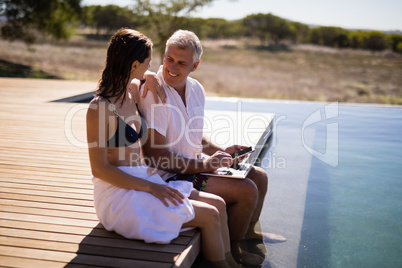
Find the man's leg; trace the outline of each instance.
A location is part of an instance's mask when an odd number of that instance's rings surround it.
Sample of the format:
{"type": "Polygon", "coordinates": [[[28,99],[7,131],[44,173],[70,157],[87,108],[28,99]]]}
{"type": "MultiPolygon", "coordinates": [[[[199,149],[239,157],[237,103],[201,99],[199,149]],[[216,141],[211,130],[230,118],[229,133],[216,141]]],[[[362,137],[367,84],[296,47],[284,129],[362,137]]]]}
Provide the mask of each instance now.
{"type": "Polygon", "coordinates": [[[239,262],[249,265],[258,265],[262,263],[264,259],[256,254],[251,254],[241,250],[240,243],[249,227],[258,199],[258,191],[256,185],[249,179],[242,180],[214,177],[210,177],[205,188],[205,192],[213,193],[223,198],[227,205],[228,224],[229,228],[231,244],[231,249],[233,257],[239,262]]]}
{"type": "Polygon", "coordinates": [[[283,242],[287,240],[284,237],[280,235],[269,233],[260,233],[255,230],[256,223],[257,223],[260,217],[264,202],[266,194],[268,190],[268,176],[265,170],[259,167],[254,166],[252,170],[250,170],[248,176],[256,185],[258,189],[258,198],[256,207],[250,221],[250,224],[244,238],[247,239],[264,239],[268,242],[283,242]]]}
{"type": "Polygon", "coordinates": [[[253,166],[248,175],[249,178],[254,182],[257,187],[258,191],[258,197],[256,207],[250,221],[250,225],[248,227],[245,237],[246,239],[261,238],[261,234],[258,235],[255,231],[255,226],[258,221],[260,217],[264,202],[266,194],[268,190],[268,176],[266,172],[262,168],[253,166]]]}

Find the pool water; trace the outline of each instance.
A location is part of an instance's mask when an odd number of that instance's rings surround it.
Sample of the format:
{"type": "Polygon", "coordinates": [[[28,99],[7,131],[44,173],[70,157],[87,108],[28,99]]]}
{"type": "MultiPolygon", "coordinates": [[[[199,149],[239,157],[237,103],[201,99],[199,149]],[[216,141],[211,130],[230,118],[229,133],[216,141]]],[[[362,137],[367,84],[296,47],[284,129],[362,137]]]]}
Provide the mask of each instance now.
{"type": "Polygon", "coordinates": [[[206,109],[237,110],[241,101],[241,109],[248,112],[276,114],[274,133],[269,150],[264,151],[264,158],[269,160],[270,164],[263,166],[269,174],[270,186],[260,221],[262,231],[278,233],[287,237],[287,242],[275,244],[265,243],[266,249],[264,267],[402,267],[402,106],[357,105],[333,103],[270,101],[260,100],[209,98],[206,103],[206,109]]]}

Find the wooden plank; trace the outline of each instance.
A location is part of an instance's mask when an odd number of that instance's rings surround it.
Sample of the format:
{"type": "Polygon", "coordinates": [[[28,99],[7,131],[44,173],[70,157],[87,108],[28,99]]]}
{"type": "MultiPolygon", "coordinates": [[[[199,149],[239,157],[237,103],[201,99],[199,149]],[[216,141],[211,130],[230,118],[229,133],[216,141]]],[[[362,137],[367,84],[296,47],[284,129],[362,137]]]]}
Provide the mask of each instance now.
{"type": "Polygon", "coordinates": [[[1,218],[0,221],[0,227],[17,229],[30,230],[45,231],[58,233],[65,234],[74,234],[81,235],[85,236],[90,234],[90,233],[96,236],[110,237],[114,237],[119,236],[113,232],[109,232],[104,229],[99,223],[93,227],[85,227],[62,225],[58,225],[49,223],[33,222],[27,221],[23,221],[20,219],[17,220],[1,218]]]}
{"type": "MultiPolygon", "coordinates": [[[[0,244],[18,247],[26,247],[40,249],[51,249],[57,251],[69,252],[73,253],[78,251],[80,246],[87,245],[87,251],[91,250],[96,246],[101,246],[100,250],[104,250],[106,248],[111,251],[126,249],[131,250],[136,250],[150,257],[150,251],[153,255],[156,252],[161,253],[161,258],[157,261],[172,261],[174,256],[181,253],[185,249],[185,245],[174,245],[170,246],[153,244],[148,244],[138,240],[129,240],[121,237],[117,238],[73,235],[34,231],[27,231],[19,229],[15,229],[5,235],[0,237],[0,244]]],[[[127,258],[147,260],[147,257],[135,256],[139,253],[129,252],[126,257],[127,258]]],[[[116,256],[122,253],[97,254],[93,252],[90,254],[99,255],[116,256]]],[[[0,228],[0,232],[2,232],[4,228],[0,228]]]]}
{"type": "MultiPolygon", "coordinates": [[[[87,236],[101,237],[108,238],[113,238],[126,240],[126,239],[114,232],[110,232],[104,229],[100,223],[93,228],[87,227],[72,226],[64,225],[60,225],[45,223],[16,220],[0,219],[0,227],[9,228],[28,230],[39,231],[43,231],[64,234],[69,234],[87,236]]],[[[176,248],[170,246],[175,245],[183,246],[187,245],[198,232],[199,231],[194,230],[181,233],[179,237],[175,239],[171,242],[171,245],[160,245],[146,244],[141,241],[135,240],[129,240],[137,242],[130,242],[132,243],[139,243],[144,244],[149,246],[148,250],[154,249],[163,248],[165,252],[177,252],[176,248]]]]}
{"type": "Polygon", "coordinates": [[[53,268],[59,268],[65,267],[66,264],[63,262],[54,261],[50,261],[34,259],[29,259],[22,257],[17,257],[2,255],[0,255],[0,264],[4,267],[9,267],[24,268],[28,267],[53,268]]]}
{"type": "Polygon", "coordinates": [[[56,155],[60,155],[60,151],[56,154],[52,154],[48,151],[44,151],[40,150],[29,151],[21,149],[21,151],[13,150],[7,150],[3,148],[2,151],[3,153],[0,159],[5,159],[3,160],[11,159],[19,161],[22,159],[27,159],[32,160],[32,157],[35,157],[35,161],[49,161],[49,156],[53,155],[57,157],[56,159],[52,159],[52,163],[62,164],[65,166],[73,166],[77,167],[81,167],[87,170],[89,161],[88,159],[77,156],[77,158],[71,158],[71,154],[67,155],[63,155],[62,157],[56,155]],[[78,164],[77,161],[79,160],[81,161],[78,164]]]}
{"type": "Polygon", "coordinates": [[[29,170],[21,168],[16,170],[16,169],[10,166],[6,165],[0,165],[0,177],[3,178],[6,176],[9,178],[19,178],[26,179],[29,177],[34,178],[35,181],[45,181],[64,182],[74,186],[85,185],[92,185],[92,182],[90,176],[77,176],[77,174],[69,174],[67,173],[59,174],[56,176],[51,172],[37,171],[32,174],[32,170],[29,170]]]}
{"type": "Polygon", "coordinates": [[[78,168],[74,169],[74,167],[67,167],[60,165],[48,165],[47,163],[39,164],[31,164],[28,162],[16,162],[10,161],[5,159],[5,160],[0,161],[0,165],[7,165],[15,167],[17,169],[21,168],[22,169],[28,169],[32,171],[44,171],[49,170],[55,174],[67,172],[65,173],[74,174],[77,176],[90,176],[90,174],[89,169],[83,168],[78,168]],[[75,171],[77,173],[72,173],[75,171]]]}
{"type": "Polygon", "coordinates": [[[46,191],[59,192],[77,194],[90,195],[94,194],[92,189],[76,187],[66,187],[54,185],[39,184],[31,183],[27,180],[24,184],[24,182],[19,182],[12,180],[14,181],[2,182],[0,180],[0,188],[11,188],[26,189],[42,191],[46,191]]]}
{"type": "Polygon", "coordinates": [[[24,165],[18,165],[15,163],[5,164],[0,162],[0,170],[7,171],[7,173],[12,173],[18,174],[22,173],[28,175],[32,174],[33,176],[36,175],[41,176],[47,174],[47,176],[54,176],[62,178],[67,176],[69,177],[78,178],[84,181],[90,180],[90,172],[86,170],[82,170],[78,169],[76,170],[70,169],[66,169],[61,172],[60,173],[60,169],[56,168],[31,167],[24,165]]]}
{"type": "Polygon", "coordinates": [[[132,259],[135,260],[151,260],[158,262],[164,262],[168,263],[173,261],[177,255],[179,255],[181,251],[173,253],[157,251],[159,252],[155,255],[155,251],[150,251],[134,248],[114,247],[106,244],[102,245],[98,240],[96,244],[85,244],[85,239],[80,242],[72,242],[74,243],[55,241],[48,241],[28,238],[12,237],[0,237],[0,245],[9,245],[15,247],[20,247],[46,250],[50,248],[55,251],[101,256],[132,259]]]}
{"type": "Polygon", "coordinates": [[[59,261],[70,265],[76,264],[91,265],[102,267],[153,267],[158,268],[171,267],[171,263],[162,263],[147,261],[134,260],[123,258],[106,257],[102,256],[90,255],[78,253],[61,252],[49,250],[45,250],[19,247],[16,251],[16,247],[8,246],[4,246],[0,245],[0,251],[4,255],[15,257],[23,258],[27,258],[37,260],[43,260],[55,262],[59,261]]]}
{"type": "Polygon", "coordinates": [[[89,207],[93,207],[93,200],[84,200],[78,199],[64,198],[58,197],[40,196],[28,194],[19,193],[15,193],[13,192],[9,193],[1,192],[0,190],[0,198],[5,199],[16,200],[20,200],[33,201],[46,203],[55,204],[65,204],[81,206],[89,207]]]}
{"type": "Polygon", "coordinates": [[[192,238],[192,239],[183,252],[177,258],[174,263],[173,267],[191,267],[191,266],[197,257],[200,251],[201,251],[201,247],[200,242],[201,238],[200,237],[201,235],[198,231],[192,238]]]}
{"type": "Polygon", "coordinates": [[[35,157],[35,160],[44,160],[48,161],[51,154],[58,157],[50,160],[53,162],[64,162],[67,164],[74,163],[79,166],[88,167],[86,165],[89,161],[86,156],[84,158],[81,154],[77,154],[77,158],[71,158],[71,153],[66,155],[60,153],[60,151],[54,152],[40,148],[33,150],[29,151],[23,148],[16,148],[12,149],[4,148],[2,149],[3,153],[2,158],[5,156],[10,156],[14,158],[21,158],[32,159],[32,157],[35,157]],[[81,160],[84,162],[77,162],[77,160],[81,160]]]}
{"type": "Polygon", "coordinates": [[[31,207],[9,206],[1,206],[0,211],[5,212],[10,212],[23,214],[36,215],[49,216],[61,218],[76,219],[80,219],[90,221],[94,221],[98,222],[98,219],[95,213],[91,213],[74,211],[57,210],[51,209],[47,209],[31,207]]]}
{"type": "MultiPolygon", "coordinates": [[[[17,166],[24,166],[29,167],[35,170],[36,169],[44,169],[53,168],[57,174],[57,172],[62,173],[66,171],[69,171],[70,173],[74,171],[74,167],[72,166],[66,166],[59,164],[52,164],[51,162],[43,163],[38,163],[27,161],[21,162],[21,164],[15,163],[15,160],[10,160],[10,158],[8,159],[0,159],[0,163],[3,164],[13,164],[17,166]]],[[[76,172],[77,172],[81,171],[77,167],[76,172]]]]}
{"type": "Polygon", "coordinates": [[[67,204],[62,204],[46,203],[34,201],[19,200],[1,199],[0,200],[0,207],[16,207],[35,208],[39,208],[49,210],[54,210],[66,212],[77,212],[89,214],[95,214],[95,209],[91,206],[85,207],[87,206],[79,206],[67,204]]]}
{"type": "Polygon", "coordinates": [[[24,214],[9,212],[4,212],[0,211],[0,218],[4,219],[13,220],[27,221],[32,222],[47,223],[61,225],[87,227],[95,227],[98,223],[99,222],[77,219],[61,218],[48,216],[29,214],[24,214]]]}
{"type": "Polygon", "coordinates": [[[54,192],[47,191],[43,190],[36,190],[24,189],[9,187],[2,187],[4,188],[0,188],[0,196],[1,198],[1,193],[12,193],[17,192],[21,194],[33,195],[38,196],[42,196],[59,197],[73,199],[89,200],[93,200],[93,197],[87,194],[72,193],[54,192]]]}
{"type": "Polygon", "coordinates": [[[88,196],[93,194],[93,190],[92,189],[88,189],[76,187],[67,187],[42,184],[29,183],[29,181],[21,183],[16,181],[17,180],[12,180],[14,181],[2,182],[0,180],[0,188],[12,188],[33,190],[44,191],[61,192],[69,194],[80,194],[88,196]]]}
{"type": "Polygon", "coordinates": [[[93,187],[92,183],[83,183],[79,184],[76,182],[72,183],[63,179],[56,180],[52,177],[46,179],[41,176],[36,177],[31,175],[31,179],[23,178],[14,174],[8,174],[7,178],[1,177],[1,171],[0,173],[0,181],[1,183],[16,183],[30,185],[51,186],[56,187],[60,187],[76,189],[83,189],[92,191],[93,187]],[[32,177],[34,177],[34,179],[32,179],[32,177]],[[10,182],[10,178],[12,181],[10,182]]]}

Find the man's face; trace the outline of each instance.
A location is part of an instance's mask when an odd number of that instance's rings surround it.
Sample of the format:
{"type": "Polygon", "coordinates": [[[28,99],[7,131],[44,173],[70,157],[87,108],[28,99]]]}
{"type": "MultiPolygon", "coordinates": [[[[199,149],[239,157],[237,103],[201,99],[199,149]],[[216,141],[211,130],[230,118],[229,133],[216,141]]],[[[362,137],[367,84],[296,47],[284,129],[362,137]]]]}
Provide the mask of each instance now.
{"type": "Polygon", "coordinates": [[[199,62],[193,63],[193,52],[191,48],[185,49],[181,49],[171,45],[167,47],[164,58],[163,67],[163,76],[166,83],[171,86],[177,90],[181,90],[185,88],[187,78],[190,73],[195,70],[199,62]]]}

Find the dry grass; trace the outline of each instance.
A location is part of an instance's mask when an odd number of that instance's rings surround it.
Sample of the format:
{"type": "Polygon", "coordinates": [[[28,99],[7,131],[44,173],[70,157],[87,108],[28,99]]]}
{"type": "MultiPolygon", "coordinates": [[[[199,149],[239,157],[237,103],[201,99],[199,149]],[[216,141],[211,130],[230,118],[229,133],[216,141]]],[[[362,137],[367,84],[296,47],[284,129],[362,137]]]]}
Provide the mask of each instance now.
{"type": "Polygon", "coordinates": [[[389,53],[382,53],[374,54],[364,51],[341,50],[301,45],[290,47],[290,50],[283,50],[275,52],[266,50],[234,49],[207,49],[199,68],[193,75],[202,82],[207,89],[219,95],[231,95],[249,97],[257,96],[262,98],[331,101],[356,102],[368,102],[402,104],[402,56],[389,53]]]}
{"type": "MultiPolygon", "coordinates": [[[[275,47],[267,49],[249,48],[251,44],[233,41],[204,41],[204,53],[200,67],[191,75],[200,81],[209,95],[262,98],[350,102],[402,104],[402,56],[388,52],[374,54],[366,51],[340,50],[308,45],[302,45],[286,47],[275,47]]],[[[107,42],[83,41],[77,41],[66,44],[39,44],[29,47],[19,42],[11,43],[0,41],[0,60],[16,64],[22,64],[28,66],[34,70],[43,72],[63,79],[95,81],[99,79],[104,62],[107,42]]],[[[155,71],[160,63],[160,59],[155,56],[151,70],[155,71]]]]}
{"type": "Polygon", "coordinates": [[[35,70],[39,70],[53,75],[62,79],[79,80],[98,80],[103,64],[106,52],[105,46],[101,47],[98,45],[84,47],[76,46],[68,46],[61,44],[39,44],[28,46],[20,42],[14,42],[10,43],[5,41],[0,41],[0,59],[13,63],[30,66],[35,70]]]}

